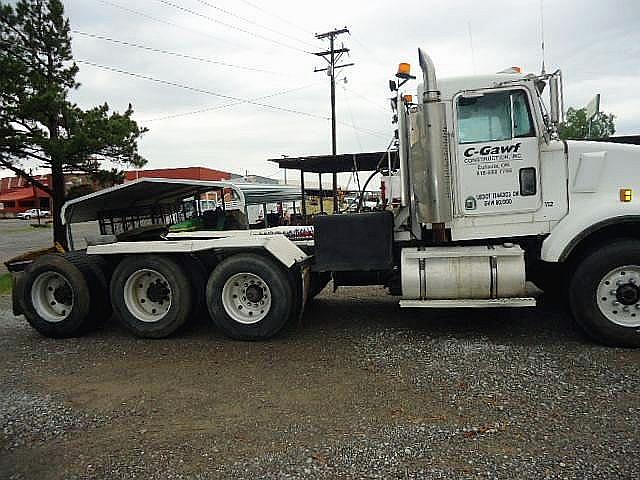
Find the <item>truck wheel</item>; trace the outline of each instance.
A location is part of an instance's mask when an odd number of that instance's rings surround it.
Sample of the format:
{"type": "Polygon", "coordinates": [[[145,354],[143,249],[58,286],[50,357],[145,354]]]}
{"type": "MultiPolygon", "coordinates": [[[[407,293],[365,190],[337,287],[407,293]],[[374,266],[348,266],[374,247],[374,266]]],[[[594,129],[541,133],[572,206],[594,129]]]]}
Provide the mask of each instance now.
{"type": "Polygon", "coordinates": [[[103,318],[101,308],[94,306],[104,294],[107,288],[85,255],[74,252],[64,254],[49,254],[37,258],[25,273],[21,290],[21,304],[26,318],[32,327],[45,336],[56,338],[75,336],[85,332],[103,318]]]}
{"type": "Polygon", "coordinates": [[[208,280],[206,293],[209,312],[215,324],[228,336],[235,339],[248,340],[267,339],[277,334],[285,325],[289,319],[293,306],[293,292],[286,271],[272,260],[257,254],[238,254],[223,260],[213,271],[208,280]]]}
{"type": "Polygon", "coordinates": [[[135,335],[144,338],[161,338],[169,336],[185,323],[191,314],[192,304],[192,294],[190,280],[183,268],[173,259],[157,255],[135,255],[124,258],[114,271],[110,286],[113,309],[124,326],[135,335]]]}
{"type": "Polygon", "coordinates": [[[595,251],[582,260],[572,276],[570,288],[570,302],[572,311],[576,320],[592,338],[607,345],[636,347],[640,346],[640,240],[618,240],[595,251]]]}

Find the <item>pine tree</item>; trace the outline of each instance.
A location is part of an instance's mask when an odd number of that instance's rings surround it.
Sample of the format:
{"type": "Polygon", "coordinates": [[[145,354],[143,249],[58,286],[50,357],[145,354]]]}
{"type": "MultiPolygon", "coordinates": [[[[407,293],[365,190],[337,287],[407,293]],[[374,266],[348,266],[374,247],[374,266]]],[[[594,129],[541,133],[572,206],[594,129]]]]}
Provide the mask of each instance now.
{"type": "Polygon", "coordinates": [[[147,161],[138,154],[137,141],[146,129],[140,128],[132,118],[133,110],[130,104],[124,113],[111,112],[107,104],[84,110],[69,100],[69,93],[80,86],[75,78],[79,70],[72,57],[69,20],[64,16],[64,8],[61,0],[19,0],[13,6],[0,0],[0,167],[8,168],[51,195],[54,230],[54,241],[66,246],[66,234],[59,214],[65,199],[65,173],[82,172],[100,176],[101,164],[106,161],[119,165],[143,166],[147,161]],[[43,185],[29,175],[25,164],[51,169],[51,186],[43,185]]]}

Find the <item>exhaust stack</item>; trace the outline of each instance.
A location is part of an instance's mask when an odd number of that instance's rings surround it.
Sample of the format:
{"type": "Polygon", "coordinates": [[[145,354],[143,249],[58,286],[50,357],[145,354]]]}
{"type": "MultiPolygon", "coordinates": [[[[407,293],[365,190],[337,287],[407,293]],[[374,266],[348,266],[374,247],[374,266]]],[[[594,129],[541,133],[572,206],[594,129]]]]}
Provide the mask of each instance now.
{"type": "Polygon", "coordinates": [[[411,157],[410,168],[414,192],[416,212],[421,223],[432,224],[433,233],[439,232],[438,237],[444,234],[444,223],[451,220],[452,216],[449,165],[448,136],[446,125],[445,106],[440,101],[440,93],[438,89],[434,65],[429,55],[419,48],[419,61],[423,76],[423,82],[421,95],[422,103],[418,112],[417,122],[419,131],[418,140],[411,148],[411,157]]]}

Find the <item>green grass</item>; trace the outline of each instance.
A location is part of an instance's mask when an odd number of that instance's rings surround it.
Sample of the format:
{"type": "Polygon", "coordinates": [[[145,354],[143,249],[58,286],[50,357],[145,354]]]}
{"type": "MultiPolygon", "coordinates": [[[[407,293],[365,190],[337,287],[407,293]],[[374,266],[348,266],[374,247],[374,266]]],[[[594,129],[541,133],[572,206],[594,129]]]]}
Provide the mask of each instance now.
{"type": "Polygon", "coordinates": [[[0,275],[0,294],[6,294],[11,292],[12,287],[11,274],[7,273],[5,274],[0,275]]]}

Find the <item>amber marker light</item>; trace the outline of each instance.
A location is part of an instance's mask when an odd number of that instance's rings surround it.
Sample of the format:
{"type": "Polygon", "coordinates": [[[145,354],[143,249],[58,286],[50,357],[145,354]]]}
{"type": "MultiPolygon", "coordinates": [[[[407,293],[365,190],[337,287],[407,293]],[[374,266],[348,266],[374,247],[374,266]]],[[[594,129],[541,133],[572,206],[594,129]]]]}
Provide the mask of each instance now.
{"type": "Polygon", "coordinates": [[[397,75],[410,75],[410,72],[411,68],[409,63],[400,63],[398,67],[397,75]]]}
{"type": "Polygon", "coordinates": [[[619,192],[620,196],[620,201],[626,203],[631,202],[633,194],[632,193],[632,189],[627,188],[623,188],[622,190],[621,188],[619,192]]]}

